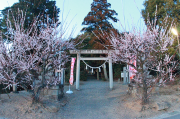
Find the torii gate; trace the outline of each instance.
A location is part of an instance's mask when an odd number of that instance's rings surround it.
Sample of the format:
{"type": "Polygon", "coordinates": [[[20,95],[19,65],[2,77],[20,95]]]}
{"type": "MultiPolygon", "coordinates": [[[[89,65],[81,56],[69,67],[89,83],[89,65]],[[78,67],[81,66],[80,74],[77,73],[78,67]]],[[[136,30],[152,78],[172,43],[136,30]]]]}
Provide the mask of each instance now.
{"type": "Polygon", "coordinates": [[[113,87],[113,75],[112,64],[112,60],[111,55],[113,51],[114,50],[70,50],[70,54],[77,54],[77,58],[76,71],[76,89],[79,90],[80,78],[80,60],[109,60],[109,81],[110,89],[114,88],[113,87]],[[108,54],[108,57],[81,57],[81,54],[108,54]]]}

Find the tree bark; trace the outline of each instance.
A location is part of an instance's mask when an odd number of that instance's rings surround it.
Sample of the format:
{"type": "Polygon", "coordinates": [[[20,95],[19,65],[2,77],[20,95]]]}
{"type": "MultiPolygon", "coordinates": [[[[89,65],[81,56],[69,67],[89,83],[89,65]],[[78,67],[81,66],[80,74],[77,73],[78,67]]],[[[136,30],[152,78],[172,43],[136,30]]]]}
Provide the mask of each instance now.
{"type": "Polygon", "coordinates": [[[104,64],[103,67],[104,75],[106,80],[108,80],[107,72],[106,68],[106,64],[104,64]]]}
{"type": "Polygon", "coordinates": [[[146,83],[146,79],[144,77],[143,79],[143,86],[142,99],[142,103],[143,105],[148,104],[148,99],[147,90],[148,88],[146,83]]]}
{"type": "Polygon", "coordinates": [[[32,98],[33,96],[32,104],[38,103],[39,101],[39,96],[41,89],[45,87],[45,85],[42,85],[38,87],[38,88],[33,90],[33,91],[32,98]]]}
{"type": "Polygon", "coordinates": [[[99,69],[96,69],[97,75],[97,80],[99,80],[99,69]]]}
{"type": "Polygon", "coordinates": [[[46,74],[45,69],[46,71],[45,67],[46,63],[45,65],[45,60],[46,59],[42,58],[43,64],[43,69],[42,73],[43,71],[41,85],[39,86],[38,87],[36,83],[35,84],[35,79],[34,82],[34,86],[33,93],[32,98],[33,96],[32,104],[40,102],[39,101],[39,96],[41,89],[43,89],[45,86],[44,82],[45,80],[45,72],[46,74]],[[35,87],[37,86],[37,88],[35,87]]]}

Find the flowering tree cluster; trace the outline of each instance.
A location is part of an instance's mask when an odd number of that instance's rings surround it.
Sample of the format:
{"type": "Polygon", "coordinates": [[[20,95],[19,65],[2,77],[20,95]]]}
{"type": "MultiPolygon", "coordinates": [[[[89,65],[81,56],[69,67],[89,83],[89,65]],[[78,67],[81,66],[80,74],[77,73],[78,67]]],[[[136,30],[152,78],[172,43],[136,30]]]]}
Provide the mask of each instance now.
{"type": "Polygon", "coordinates": [[[161,84],[165,84],[165,82],[169,81],[173,81],[174,79],[175,74],[172,73],[175,69],[177,64],[173,59],[174,56],[170,56],[167,51],[169,47],[173,44],[173,39],[172,35],[168,29],[167,28],[168,26],[167,21],[168,17],[162,22],[166,24],[161,27],[157,26],[155,22],[151,23],[152,22],[148,21],[148,25],[146,29],[141,32],[138,29],[134,28],[132,32],[126,32],[122,34],[119,35],[112,33],[109,36],[112,46],[115,51],[112,55],[114,62],[120,61],[125,63],[128,65],[133,66],[136,71],[136,75],[134,79],[135,83],[143,90],[141,95],[142,103],[144,104],[148,103],[148,98],[150,95],[149,90],[158,83],[159,85],[161,84]],[[155,71],[157,74],[157,76],[151,78],[149,75],[150,71],[155,71]],[[131,61],[136,61],[136,65],[135,66],[133,62],[131,61]],[[167,27],[162,27],[165,26],[167,27]]]}
{"type": "Polygon", "coordinates": [[[33,94],[33,99],[38,102],[39,98],[39,91],[46,86],[57,85],[60,83],[60,80],[56,77],[54,73],[48,73],[49,71],[53,72],[57,69],[61,69],[65,64],[68,60],[68,56],[66,54],[66,50],[70,49],[74,49],[74,43],[67,40],[63,40],[63,36],[65,32],[62,28],[62,24],[58,22],[54,22],[54,24],[48,24],[48,21],[39,21],[35,19],[32,25],[28,29],[24,29],[25,17],[26,19],[25,15],[22,11],[18,11],[18,17],[14,18],[12,23],[7,17],[7,29],[8,34],[7,39],[10,39],[10,47],[7,47],[4,42],[5,41],[0,40],[0,56],[1,54],[0,63],[0,83],[6,84],[6,88],[12,86],[12,84],[17,84],[24,87],[23,84],[27,83],[31,86],[34,91],[33,94]],[[42,81],[38,85],[34,85],[36,80],[42,81]],[[41,74],[42,78],[38,78],[41,74]],[[36,26],[41,24],[41,26],[36,26]],[[36,86],[36,90],[34,90],[36,86]]]}

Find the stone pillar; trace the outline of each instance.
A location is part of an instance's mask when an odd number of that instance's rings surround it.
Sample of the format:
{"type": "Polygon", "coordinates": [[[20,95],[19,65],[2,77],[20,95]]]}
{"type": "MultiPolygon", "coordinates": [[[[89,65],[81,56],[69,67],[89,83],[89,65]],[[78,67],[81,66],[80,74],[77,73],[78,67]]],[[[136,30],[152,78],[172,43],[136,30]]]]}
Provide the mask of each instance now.
{"type": "Polygon", "coordinates": [[[64,83],[64,69],[62,67],[61,72],[61,85],[65,84],[64,83]]]}
{"type": "MultiPolygon", "coordinates": [[[[110,55],[109,57],[109,75],[110,89],[114,88],[113,87],[113,76],[112,63],[112,59],[110,55]]],[[[111,54],[107,54],[109,55],[111,54]]]]}
{"type": "Polygon", "coordinates": [[[127,81],[128,85],[130,82],[129,69],[129,65],[127,65],[127,81]]]}
{"type": "Polygon", "coordinates": [[[13,84],[13,91],[14,93],[18,93],[17,88],[17,84],[13,84]]]}
{"type": "Polygon", "coordinates": [[[79,90],[80,78],[80,54],[78,52],[77,56],[77,60],[76,69],[76,89],[79,90]]]}
{"type": "Polygon", "coordinates": [[[126,67],[123,67],[123,84],[127,84],[127,74],[126,67]]]}

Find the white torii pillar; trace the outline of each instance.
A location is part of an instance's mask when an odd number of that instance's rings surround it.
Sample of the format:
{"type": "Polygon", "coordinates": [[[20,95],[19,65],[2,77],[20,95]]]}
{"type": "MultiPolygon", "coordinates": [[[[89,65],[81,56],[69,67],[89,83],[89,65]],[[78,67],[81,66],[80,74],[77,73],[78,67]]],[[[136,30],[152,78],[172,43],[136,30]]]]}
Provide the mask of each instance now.
{"type": "Polygon", "coordinates": [[[80,53],[77,53],[77,58],[76,71],[76,89],[79,90],[80,76],[80,53]]]}
{"type": "Polygon", "coordinates": [[[111,54],[107,54],[109,55],[109,77],[110,89],[113,89],[113,74],[112,65],[112,61],[111,54]]]}

